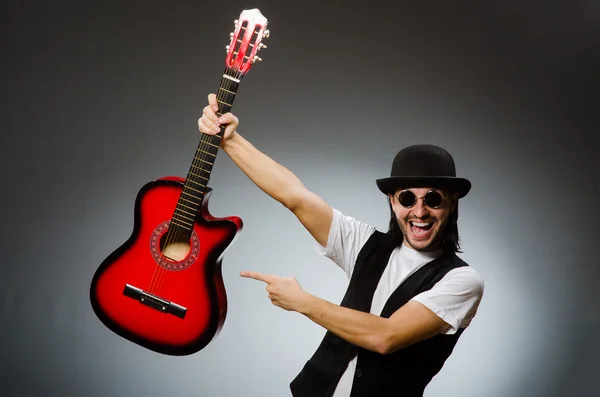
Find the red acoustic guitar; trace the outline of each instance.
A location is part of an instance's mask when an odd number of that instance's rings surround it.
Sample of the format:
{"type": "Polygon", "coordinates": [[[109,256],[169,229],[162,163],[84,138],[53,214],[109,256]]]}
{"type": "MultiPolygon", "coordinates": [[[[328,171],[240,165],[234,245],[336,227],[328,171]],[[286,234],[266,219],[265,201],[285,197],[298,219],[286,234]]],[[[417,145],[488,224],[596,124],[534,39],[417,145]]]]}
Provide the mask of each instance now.
{"type": "MultiPolygon", "coordinates": [[[[133,232],[127,241],[104,260],[95,273],[90,288],[90,299],[94,312],[106,326],[120,336],[151,350],[168,355],[188,355],[203,349],[221,330],[227,313],[227,299],[221,271],[221,263],[224,252],[232,243],[242,228],[242,220],[237,217],[215,218],[208,212],[208,202],[212,189],[207,186],[224,130],[216,135],[203,134],[186,178],[166,177],[147,183],[138,193],[135,204],[133,232]]],[[[244,10],[237,21],[227,49],[226,66],[217,95],[220,115],[230,111],[240,82],[255,62],[261,60],[256,54],[264,45],[261,40],[268,37],[267,20],[258,9],[244,10]]]]}

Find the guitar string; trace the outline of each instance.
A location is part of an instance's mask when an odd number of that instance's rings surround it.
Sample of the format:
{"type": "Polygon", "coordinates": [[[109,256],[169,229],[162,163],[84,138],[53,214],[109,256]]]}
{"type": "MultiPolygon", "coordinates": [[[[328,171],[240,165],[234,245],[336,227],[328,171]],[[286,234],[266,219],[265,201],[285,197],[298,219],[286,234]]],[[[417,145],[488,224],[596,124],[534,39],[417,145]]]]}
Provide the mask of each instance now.
{"type": "MultiPolygon", "coordinates": [[[[234,100],[237,88],[232,91],[233,84],[230,80],[223,77],[220,87],[222,87],[233,93],[231,97],[231,101],[230,107],[228,111],[230,111],[234,100]],[[225,88],[223,82],[225,79],[225,88]]],[[[154,286],[157,292],[161,289],[164,280],[169,271],[161,266],[158,266],[159,270],[158,275],[158,280],[157,285],[154,286]]],[[[238,69],[236,73],[232,76],[230,72],[233,71],[233,68],[227,66],[226,71],[227,75],[241,80],[243,73],[238,69]]],[[[207,152],[210,153],[209,147],[212,143],[202,140],[199,148],[206,149],[207,152]]],[[[195,218],[202,206],[202,199],[199,204],[198,211],[196,212],[190,233],[193,234],[193,230],[195,223],[195,218]]],[[[220,142],[223,138],[223,136],[219,136],[219,143],[217,146],[217,150],[212,158],[212,162],[216,161],[216,157],[220,144],[220,142]]],[[[229,94],[221,94],[221,90],[219,90],[217,96],[217,100],[223,99],[223,97],[227,97],[229,94]]],[[[177,232],[177,236],[176,241],[179,241],[181,238],[181,230],[178,226],[177,232]]],[[[258,35],[261,29],[257,32],[255,27],[251,36],[255,34],[258,35]]],[[[205,161],[207,160],[206,153],[201,154],[201,156],[205,161]]],[[[213,139],[211,134],[210,136],[205,136],[209,141],[213,139]]],[[[250,57],[244,56],[246,58],[246,62],[251,62],[250,57]]],[[[224,134],[225,127],[221,126],[222,131],[219,133],[224,134]]],[[[196,156],[195,156],[193,164],[197,166],[196,156]]],[[[204,191],[206,192],[208,181],[206,181],[206,185],[204,191]]],[[[191,178],[196,175],[192,172],[191,173],[191,178]]],[[[220,111],[218,115],[223,115],[220,111]]],[[[241,28],[245,30],[247,28],[243,27],[241,28]]],[[[203,170],[202,166],[198,167],[203,170]]],[[[197,178],[194,182],[198,182],[197,178]]],[[[239,81],[237,84],[239,87],[239,81]]],[[[192,249],[191,245],[189,249],[192,249]]]]}
{"type": "MultiPolygon", "coordinates": [[[[198,153],[194,157],[193,166],[188,176],[197,187],[199,183],[204,187],[202,197],[204,196],[208,187],[208,180],[204,181],[200,176],[202,171],[206,171],[202,165],[202,161],[209,161],[214,164],[218,150],[213,155],[210,149],[215,144],[215,140],[212,135],[204,135],[197,150],[202,151],[198,157],[198,153]],[[194,168],[199,169],[200,172],[194,171],[194,168]],[[210,159],[208,157],[210,152],[210,159]]],[[[157,266],[155,270],[156,277],[153,276],[153,284],[152,289],[158,293],[162,287],[169,270],[161,266],[157,266]]],[[[167,242],[163,245],[166,247],[170,243],[180,241],[186,233],[182,230],[183,226],[177,226],[177,228],[172,230],[167,236],[167,242]]],[[[193,234],[196,217],[201,209],[203,200],[202,199],[197,202],[198,206],[193,218],[190,234],[193,234]]],[[[224,77],[222,78],[227,81],[221,83],[220,87],[232,92],[233,83],[224,77]]],[[[219,89],[217,97],[217,100],[221,102],[229,96],[225,91],[219,89]]],[[[225,127],[221,125],[221,130],[218,142],[220,146],[225,127]]],[[[178,218],[182,218],[188,220],[183,214],[177,213],[178,218]]],[[[241,75],[241,71],[234,75],[238,79],[241,75]]],[[[231,72],[231,68],[227,68],[225,72],[231,72]]],[[[235,91],[231,98],[234,99],[235,91]]],[[[182,224],[186,221],[179,220],[182,224]]],[[[190,244],[190,250],[194,249],[190,244]]],[[[220,109],[225,113],[225,109],[220,109]]],[[[224,114],[219,111],[219,115],[224,114]]]]}
{"type": "MultiPolygon", "coordinates": [[[[186,218],[180,214],[180,206],[182,203],[183,196],[188,194],[186,187],[189,185],[189,181],[184,186],[180,194],[180,199],[176,207],[170,224],[169,224],[165,241],[159,245],[165,248],[169,246],[172,243],[181,240],[181,230],[184,226],[184,222],[177,218],[186,218]],[[174,224],[178,219],[181,223],[181,226],[174,224]]],[[[149,289],[151,293],[158,292],[160,281],[166,270],[164,267],[157,264],[155,268],[155,271],[152,277],[149,289]]],[[[206,147],[204,143],[206,136],[203,134],[193,160],[191,169],[188,172],[188,177],[191,181],[196,182],[192,176],[194,174],[193,169],[198,166],[198,151],[206,147]]],[[[193,233],[193,224],[191,232],[193,233]]],[[[197,199],[195,204],[198,204],[197,199]]]]}
{"type": "MultiPolygon", "coordinates": [[[[168,229],[166,239],[162,245],[165,249],[167,247],[172,243],[181,240],[182,230],[184,227],[184,221],[179,218],[188,219],[183,215],[181,215],[181,205],[185,195],[190,194],[186,188],[186,187],[190,187],[190,181],[196,182],[194,168],[198,166],[201,160],[205,160],[205,155],[198,151],[206,149],[206,142],[205,144],[206,135],[203,134],[194,156],[191,169],[188,172],[188,177],[190,180],[184,186],[180,194],[180,200],[174,212],[173,217],[168,229]],[[178,220],[181,224],[181,226],[176,224],[178,220]],[[198,159],[200,153],[200,161],[198,159]]],[[[164,267],[157,264],[155,269],[155,273],[152,278],[150,288],[152,291],[157,293],[160,288],[161,282],[167,270],[164,267]]],[[[195,200],[194,206],[199,205],[198,210],[201,205],[201,200],[195,200]]],[[[193,233],[193,220],[190,232],[193,233]]],[[[200,172],[204,169],[200,166],[200,172]]]]}
{"type": "MultiPolygon", "coordinates": [[[[210,135],[204,135],[202,138],[198,149],[201,153],[197,153],[194,157],[193,166],[188,175],[191,181],[195,184],[201,183],[199,176],[201,175],[202,171],[206,171],[202,165],[203,161],[209,161],[214,164],[216,153],[213,157],[210,148],[214,143],[214,138],[210,135]],[[200,172],[194,170],[194,168],[199,169],[200,172]],[[211,158],[208,157],[210,152],[211,158]]],[[[161,288],[169,270],[160,267],[157,279],[154,288],[158,292],[161,288]]],[[[174,225],[177,227],[171,230],[174,241],[178,241],[183,240],[182,236],[186,233],[182,230],[183,226],[174,225]],[[174,229],[176,233],[172,233],[174,229]]],[[[202,199],[197,202],[198,207],[194,217],[192,220],[192,225],[189,231],[192,235],[196,217],[202,205],[202,199]]],[[[227,79],[223,78],[220,87],[230,90],[231,85],[227,79]],[[227,80],[224,85],[223,80],[227,80]]],[[[223,102],[222,100],[227,96],[222,90],[218,90],[217,100],[223,102]]],[[[208,181],[202,184],[204,187],[204,192],[202,196],[206,193],[208,181]]],[[[179,218],[183,218],[187,220],[187,218],[181,214],[177,214],[179,218]]],[[[190,244],[190,250],[194,249],[190,244]]],[[[183,223],[186,221],[179,220],[183,223]]],[[[188,183],[188,187],[192,187],[188,183]]]]}
{"type": "MultiPolygon", "coordinates": [[[[197,150],[203,150],[203,153],[199,156],[205,161],[207,161],[207,154],[206,152],[210,153],[210,148],[208,147],[213,145],[209,140],[213,140],[212,135],[202,137],[207,138],[208,142],[202,139],[200,144],[197,150]]],[[[163,284],[165,278],[169,271],[161,266],[157,266],[158,272],[157,281],[154,287],[157,293],[160,290],[163,284]]],[[[230,111],[237,89],[232,91],[233,84],[230,80],[223,77],[220,87],[223,87],[223,80],[225,80],[225,86],[227,90],[233,92],[231,99],[230,109],[227,111],[230,111]]],[[[202,199],[198,204],[198,208],[193,219],[190,234],[193,234],[195,222],[195,220],[202,206],[202,199]]],[[[212,157],[212,164],[216,160],[216,156],[223,136],[220,136],[219,143],[217,146],[217,149],[212,157]]],[[[182,227],[178,226],[177,231],[177,236],[173,241],[181,241],[181,228],[182,227]]],[[[200,183],[197,177],[194,181],[193,177],[196,176],[192,169],[191,169],[188,176],[196,183],[200,183]]],[[[221,94],[222,90],[219,90],[217,96],[217,100],[223,99],[229,95],[227,94],[221,94]]],[[[242,78],[243,73],[238,69],[234,76],[239,80],[242,78]]],[[[230,67],[226,67],[226,74],[232,77],[230,73],[233,69],[230,67]]],[[[194,160],[192,164],[196,166],[199,164],[195,155],[194,160]]],[[[206,192],[208,183],[208,179],[204,188],[204,193],[202,193],[202,198],[206,192]]],[[[257,32],[255,27],[253,31],[252,35],[257,34],[261,31],[257,32]]],[[[169,231],[167,237],[167,241],[173,233],[169,231]]],[[[219,133],[224,134],[225,127],[221,126],[222,131],[219,133]]],[[[243,57],[247,59],[247,62],[251,62],[250,58],[246,56],[243,57]]],[[[200,164],[200,170],[204,170],[200,164]]],[[[223,115],[220,111],[218,115],[223,115]]],[[[247,28],[243,27],[241,28],[245,30],[247,28]]],[[[179,217],[183,217],[183,216],[179,214],[179,217]]],[[[194,247],[190,246],[190,250],[194,247]]],[[[163,246],[168,246],[168,243],[163,246]]],[[[227,105],[223,105],[223,109],[224,107],[227,105]]],[[[239,82],[237,83],[239,86],[239,82]]],[[[189,256],[189,250],[188,253],[189,256]]],[[[155,271],[156,274],[156,268],[155,271]]]]}

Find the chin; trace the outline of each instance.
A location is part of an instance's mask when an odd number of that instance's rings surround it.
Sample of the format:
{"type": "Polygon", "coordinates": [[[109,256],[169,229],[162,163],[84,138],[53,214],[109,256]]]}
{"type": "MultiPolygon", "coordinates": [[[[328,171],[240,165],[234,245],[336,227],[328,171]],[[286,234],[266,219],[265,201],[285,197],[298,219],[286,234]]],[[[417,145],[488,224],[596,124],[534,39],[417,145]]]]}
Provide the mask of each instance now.
{"type": "Polygon", "coordinates": [[[407,241],[412,248],[418,251],[431,251],[435,250],[431,248],[434,246],[433,242],[429,241],[418,241],[416,242],[409,239],[407,241]]]}
{"type": "Polygon", "coordinates": [[[433,251],[439,249],[440,245],[438,243],[439,237],[437,229],[430,238],[426,240],[415,240],[411,237],[409,233],[408,237],[405,233],[405,239],[410,246],[414,249],[418,251],[433,251]]]}

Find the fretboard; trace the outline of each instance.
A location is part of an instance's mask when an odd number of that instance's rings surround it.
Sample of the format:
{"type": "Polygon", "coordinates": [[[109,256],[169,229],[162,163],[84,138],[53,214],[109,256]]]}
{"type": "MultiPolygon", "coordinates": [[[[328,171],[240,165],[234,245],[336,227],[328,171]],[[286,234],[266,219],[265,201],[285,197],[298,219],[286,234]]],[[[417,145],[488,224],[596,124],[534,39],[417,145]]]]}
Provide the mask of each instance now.
{"type": "MultiPolygon", "coordinates": [[[[178,235],[183,235],[189,238],[210,179],[211,172],[216,159],[225,128],[221,125],[221,130],[217,135],[202,134],[201,138],[186,178],[185,184],[171,221],[171,233],[177,229],[178,235]]],[[[230,112],[242,76],[231,68],[226,68],[221,81],[216,97],[218,104],[217,116],[230,112]]]]}

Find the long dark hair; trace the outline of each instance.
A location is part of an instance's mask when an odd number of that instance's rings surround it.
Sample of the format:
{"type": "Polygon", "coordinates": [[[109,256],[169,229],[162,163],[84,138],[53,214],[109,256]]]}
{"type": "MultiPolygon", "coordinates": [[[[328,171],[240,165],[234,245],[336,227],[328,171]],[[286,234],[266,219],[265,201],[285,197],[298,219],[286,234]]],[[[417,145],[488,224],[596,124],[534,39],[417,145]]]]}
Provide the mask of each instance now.
{"type": "MultiPolygon", "coordinates": [[[[458,199],[454,211],[450,215],[446,225],[442,233],[442,238],[441,247],[443,251],[448,252],[461,253],[461,247],[459,243],[458,220],[458,199]]],[[[399,247],[402,244],[404,237],[395,214],[392,207],[391,201],[388,199],[391,214],[391,218],[389,222],[389,228],[387,234],[392,237],[393,241],[397,241],[399,247]]]]}

